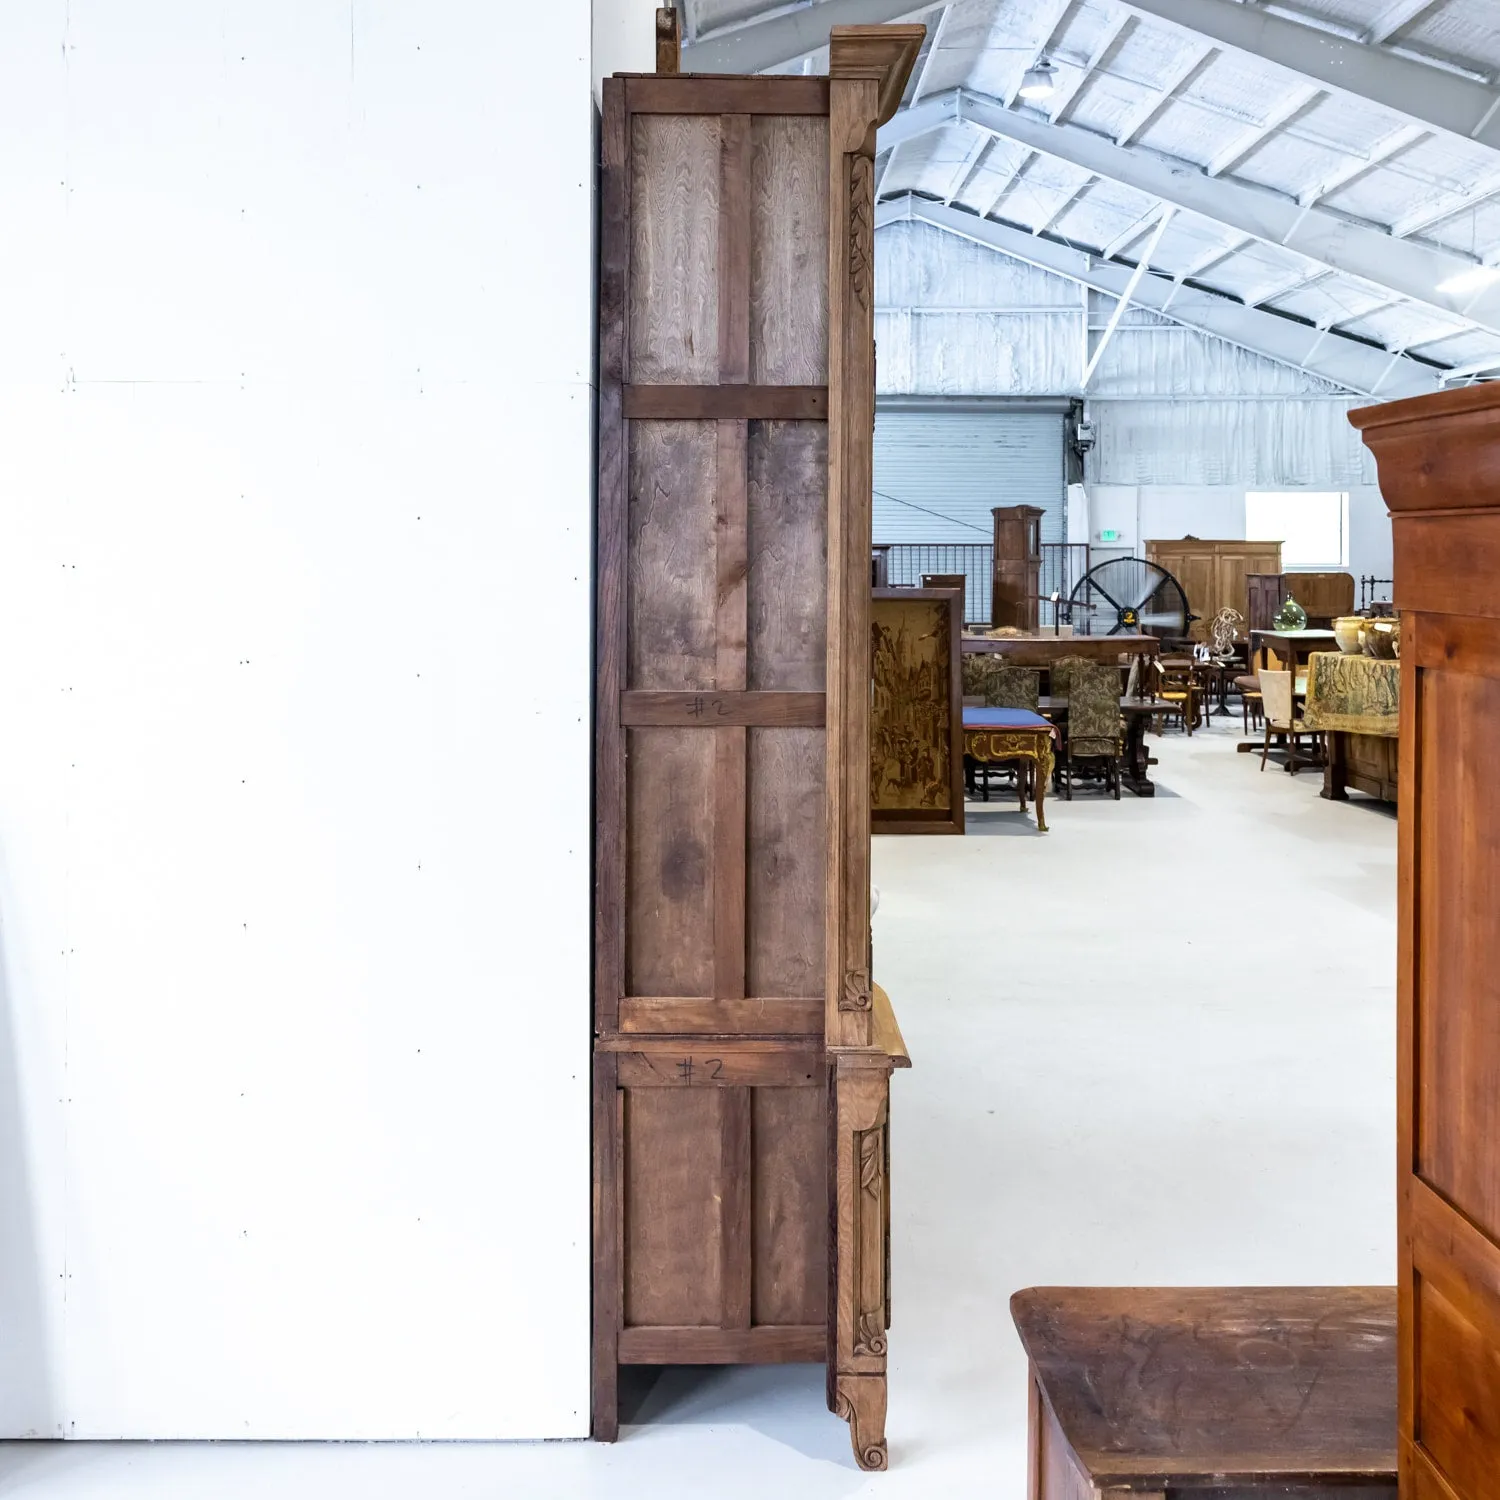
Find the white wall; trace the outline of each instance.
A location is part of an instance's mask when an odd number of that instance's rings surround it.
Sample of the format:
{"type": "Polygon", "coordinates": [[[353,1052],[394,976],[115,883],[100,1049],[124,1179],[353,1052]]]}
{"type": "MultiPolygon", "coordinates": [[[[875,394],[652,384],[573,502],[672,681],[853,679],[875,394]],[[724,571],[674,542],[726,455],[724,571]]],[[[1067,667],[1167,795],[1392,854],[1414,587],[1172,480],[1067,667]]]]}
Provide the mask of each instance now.
{"type": "Polygon", "coordinates": [[[0,243],[0,1179],[0,1433],[105,1437],[454,1438],[576,1436],[587,1432],[591,125],[589,0],[529,7],[446,0],[406,6],[365,0],[33,0],[0,13],[0,144],[8,224],[0,243]]]}

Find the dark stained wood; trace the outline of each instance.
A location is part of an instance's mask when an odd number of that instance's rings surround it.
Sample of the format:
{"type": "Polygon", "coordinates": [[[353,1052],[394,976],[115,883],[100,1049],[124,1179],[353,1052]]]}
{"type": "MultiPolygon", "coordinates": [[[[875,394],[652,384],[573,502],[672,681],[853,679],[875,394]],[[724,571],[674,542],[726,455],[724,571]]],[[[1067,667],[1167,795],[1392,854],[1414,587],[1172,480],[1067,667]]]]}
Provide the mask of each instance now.
{"type": "Polygon", "coordinates": [[[1027,632],[1035,632],[1039,618],[1040,564],[1040,523],[1045,511],[1033,505],[993,508],[992,589],[991,624],[996,627],[1011,627],[1027,632]]]}
{"type": "Polygon", "coordinates": [[[744,1086],[726,1088],[722,1100],[721,1169],[722,1196],[721,1213],[721,1304],[718,1322],[724,1330],[748,1330],[751,1326],[751,1307],[753,1263],[752,1178],[754,1165],[752,1139],[752,1095],[759,1091],[744,1086]]]}
{"type": "Polygon", "coordinates": [[[619,1340],[620,1363],[642,1365],[808,1363],[822,1360],[825,1333],[820,1323],[813,1325],[773,1326],[761,1325],[745,1330],[725,1330],[709,1327],[632,1327],[622,1330],[619,1340]]]}
{"type": "Polygon", "coordinates": [[[634,385],[626,387],[623,397],[626,418],[698,420],[775,420],[826,421],[828,410],[828,394],[825,386],[777,386],[743,384],[733,385],[700,385],[688,384],[634,385]]]}
{"type": "Polygon", "coordinates": [[[656,70],[659,75],[675,75],[680,72],[681,52],[680,18],[675,6],[658,7],[656,14],[656,70]]]}
{"type": "Polygon", "coordinates": [[[674,79],[663,79],[650,75],[635,75],[622,78],[628,92],[628,107],[632,114],[680,116],[737,114],[746,115],[827,115],[829,107],[829,84],[827,78],[786,76],[745,77],[722,75],[684,75],[674,79]]]}
{"type": "Polygon", "coordinates": [[[715,728],[734,725],[770,728],[823,727],[827,706],[822,692],[628,692],[622,695],[617,711],[626,726],[693,726],[715,728]]]}
{"type": "MultiPolygon", "coordinates": [[[[1035,1288],[1015,1294],[1011,1310],[1039,1388],[1041,1412],[1056,1419],[1055,1439],[1095,1486],[1142,1488],[1216,1484],[1223,1487],[1364,1482],[1386,1488],[1396,1474],[1396,1294],[1393,1288],[1035,1288]]],[[[1070,1492],[1042,1487],[1039,1500],[1070,1492]]]]}
{"type": "Polygon", "coordinates": [[[699,1038],[660,1043],[649,1050],[636,1050],[618,1053],[619,1086],[634,1089],[670,1089],[680,1092],[715,1090],[761,1084],[783,1087],[812,1087],[820,1081],[820,1055],[812,1050],[794,1049],[794,1044],[767,1044],[763,1051],[747,1043],[712,1045],[699,1038]]]}
{"type": "Polygon", "coordinates": [[[615,1058],[600,1052],[592,1060],[592,1246],[594,1270],[591,1433],[600,1441],[614,1441],[618,1434],[618,1335],[622,1313],[620,1302],[623,1255],[621,1205],[620,1201],[623,1097],[617,1087],[615,1058]]]}
{"type": "Polygon", "coordinates": [[[1500,968],[1500,790],[1493,770],[1500,733],[1500,427],[1500,388],[1489,385],[1353,412],[1351,419],[1376,457],[1383,496],[1394,519],[1396,599],[1402,611],[1398,917],[1398,1229],[1401,1482],[1409,1500],[1493,1500],[1500,1492],[1500,1108],[1500,1029],[1496,1023],[1496,975],[1500,968]]]}

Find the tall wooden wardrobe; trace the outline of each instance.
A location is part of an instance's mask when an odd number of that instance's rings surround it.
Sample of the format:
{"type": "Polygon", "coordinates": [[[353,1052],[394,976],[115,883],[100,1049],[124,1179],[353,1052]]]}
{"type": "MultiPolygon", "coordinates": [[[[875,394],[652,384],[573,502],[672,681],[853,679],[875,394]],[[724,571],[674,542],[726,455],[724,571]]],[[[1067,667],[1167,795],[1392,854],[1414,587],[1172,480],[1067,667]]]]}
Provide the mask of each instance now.
{"type": "Polygon", "coordinates": [[[1395,600],[1402,616],[1399,815],[1398,1078],[1399,1475],[1402,1500],[1491,1500],[1500,1493],[1500,778],[1495,771],[1500,744],[1500,385],[1489,384],[1358,411],[1351,418],[1374,454],[1394,531],[1395,600]]]}
{"type": "Polygon", "coordinates": [[[859,1464],[884,1468],[889,1261],[889,1076],[906,1058],[886,1000],[871,978],[868,754],[873,363],[873,157],[877,124],[894,113],[925,30],[909,26],[834,30],[828,77],[619,76],[605,81],[600,308],[594,1118],[594,1435],[615,1438],[619,1365],[825,1361],[830,1407],[849,1421],[859,1464]]]}

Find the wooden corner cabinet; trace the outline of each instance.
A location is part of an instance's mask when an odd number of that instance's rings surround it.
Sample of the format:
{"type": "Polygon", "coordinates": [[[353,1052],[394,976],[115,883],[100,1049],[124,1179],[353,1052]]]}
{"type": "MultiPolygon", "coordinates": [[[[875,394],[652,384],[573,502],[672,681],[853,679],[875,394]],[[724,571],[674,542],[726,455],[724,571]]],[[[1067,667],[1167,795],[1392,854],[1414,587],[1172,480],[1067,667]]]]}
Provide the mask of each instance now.
{"type": "Polygon", "coordinates": [[[1401,611],[1398,942],[1398,1263],[1399,1479],[1403,1500],[1492,1500],[1500,1491],[1500,1076],[1500,780],[1495,771],[1500,722],[1500,385],[1490,384],[1353,412],[1351,419],[1374,454],[1393,525],[1395,596],[1401,611]]]}
{"type": "Polygon", "coordinates": [[[873,413],[873,156],[877,124],[894,112],[925,30],[906,26],[835,29],[828,77],[617,76],[604,83],[597,600],[593,1434],[615,1439],[620,1365],[824,1361],[830,1407],[849,1421],[859,1464],[885,1467],[890,1073],[907,1061],[893,1015],[870,970],[869,776],[871,485],[873,413]]]}

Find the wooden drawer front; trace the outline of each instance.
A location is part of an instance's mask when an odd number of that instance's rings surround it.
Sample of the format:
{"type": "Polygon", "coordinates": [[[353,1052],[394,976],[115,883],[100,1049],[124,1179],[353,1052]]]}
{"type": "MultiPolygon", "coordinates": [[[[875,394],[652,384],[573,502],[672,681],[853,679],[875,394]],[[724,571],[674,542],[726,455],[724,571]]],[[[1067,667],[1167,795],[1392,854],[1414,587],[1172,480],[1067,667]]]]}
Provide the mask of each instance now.
{"type": "Polygon", "coordinates": [[[622,1363],[821,1360],[824,1355],[827,1281],[826,1090],[820,1061],[813,1054],[741,1054],[722,1048],[669,1058],[664,1054],[623,1054],[618,1058],[621,1165],[622,1363]],[[729,1082],[759,1075],[771,1082],[729,1082]]]}

